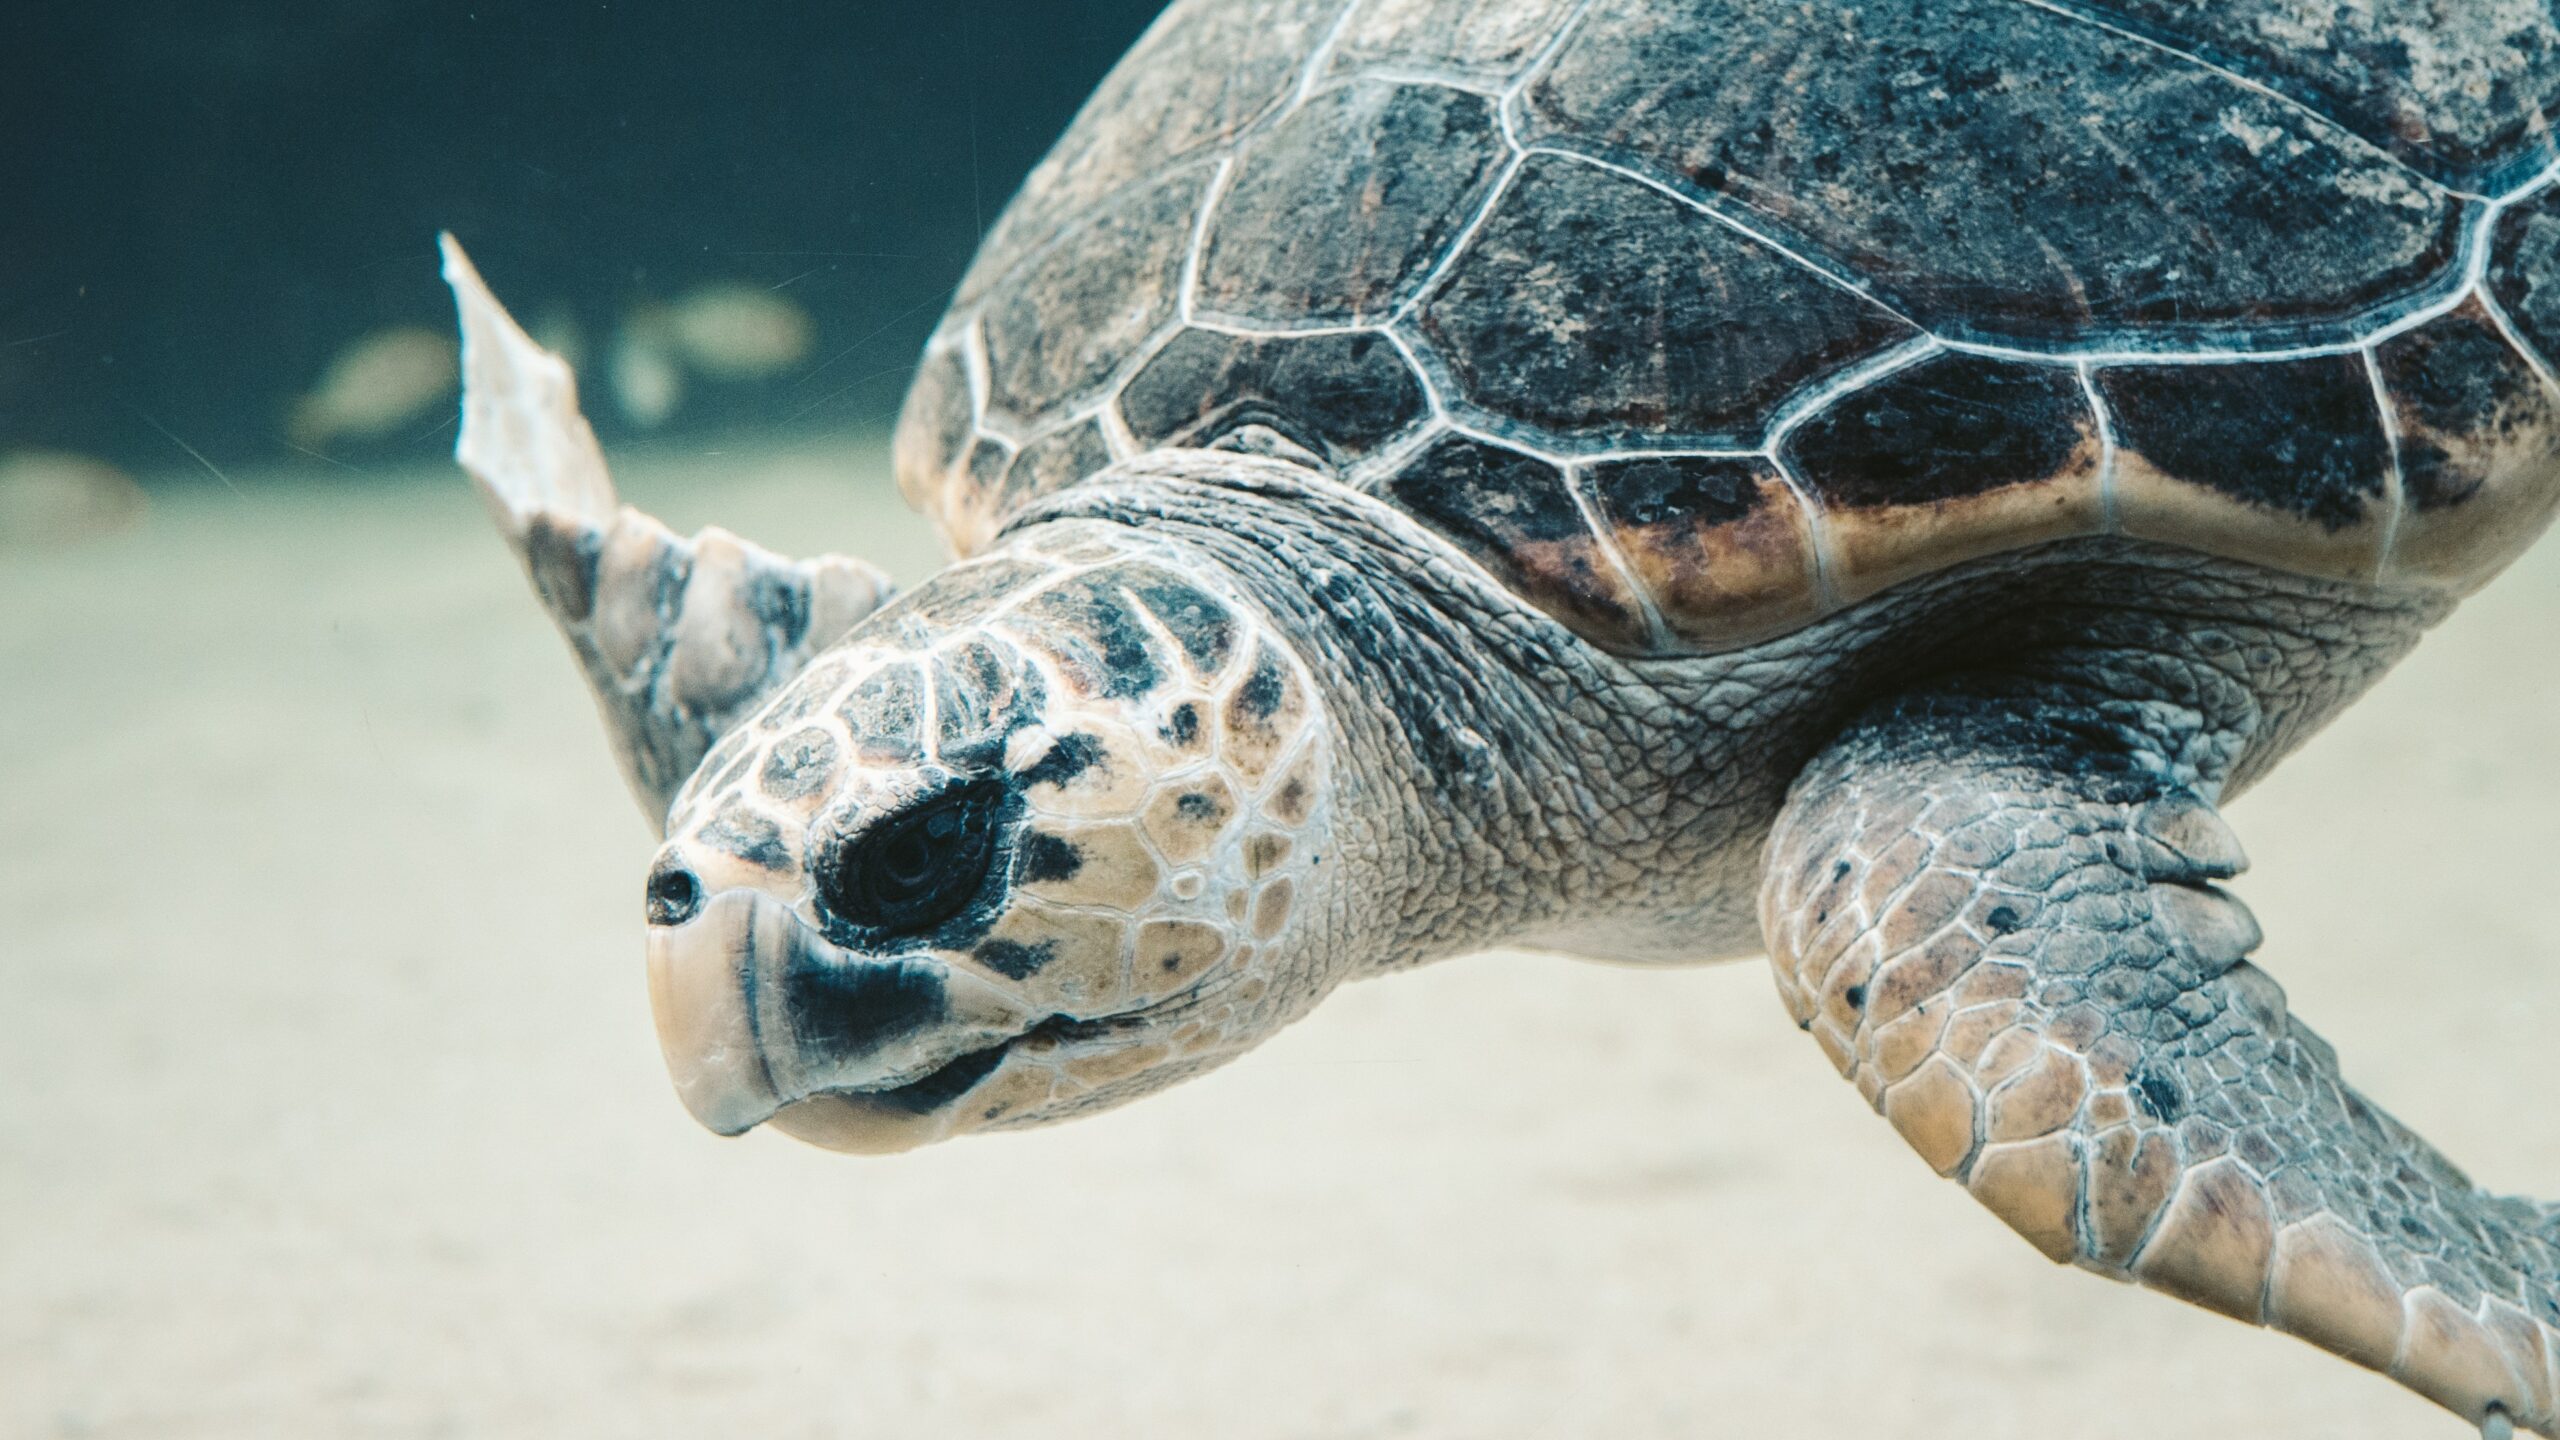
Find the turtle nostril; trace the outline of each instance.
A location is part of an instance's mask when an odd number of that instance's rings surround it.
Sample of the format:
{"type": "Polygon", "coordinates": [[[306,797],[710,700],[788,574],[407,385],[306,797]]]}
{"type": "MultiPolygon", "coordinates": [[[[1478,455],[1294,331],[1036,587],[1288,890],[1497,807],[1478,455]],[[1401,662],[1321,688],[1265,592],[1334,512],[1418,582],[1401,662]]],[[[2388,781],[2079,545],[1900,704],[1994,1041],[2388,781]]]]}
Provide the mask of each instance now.
{"type": "Polygon", "coordinates": [[[680,925],[691,919],[700,910],[701,894],[699,883],[690,870],[670,859],[653,872],[647,883],[645,910],[648,923],[660,926],[680,925]]]}

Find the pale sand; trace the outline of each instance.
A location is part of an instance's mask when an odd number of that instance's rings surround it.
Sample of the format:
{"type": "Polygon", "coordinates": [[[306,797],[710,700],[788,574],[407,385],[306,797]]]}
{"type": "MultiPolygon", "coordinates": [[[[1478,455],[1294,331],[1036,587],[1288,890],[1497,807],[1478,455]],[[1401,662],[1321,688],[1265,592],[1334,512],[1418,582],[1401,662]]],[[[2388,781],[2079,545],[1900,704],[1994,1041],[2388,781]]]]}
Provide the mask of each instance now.
{"type": "MultiPolygon", "coordinates": [[[[0,1435],[190,1436],[1529,1437],[1716,1435],[2454,1437],[2466,1428],[2381,1381],[2290,1341],[2049,1265],[1915,1160],[1786,1021],[1759,965],[1651,975],[1529,957],[1479,958],[1347,991],[1259,1055],[1164,1097],[1064,1128],[870,1162],[696,1130],[661,1076],[639,975],[639,879],[651,849],[563,653],[459,478],[404,484],[326,470],[166,498],[140,533],[0,564],[0,1435]]],[[[2273,937],[2263,957],[2366,1088],[2497,1187],[2560,1196],[2560,902],[2560,544],[2544,544],[2234,815],[2259,865],[2240,886],[2273,937]]],[[[849,543],[914,578],[934,557],[867,452],[622,462],[628,491],[684,527],[714,518],[791,551],[849,543]]]]}

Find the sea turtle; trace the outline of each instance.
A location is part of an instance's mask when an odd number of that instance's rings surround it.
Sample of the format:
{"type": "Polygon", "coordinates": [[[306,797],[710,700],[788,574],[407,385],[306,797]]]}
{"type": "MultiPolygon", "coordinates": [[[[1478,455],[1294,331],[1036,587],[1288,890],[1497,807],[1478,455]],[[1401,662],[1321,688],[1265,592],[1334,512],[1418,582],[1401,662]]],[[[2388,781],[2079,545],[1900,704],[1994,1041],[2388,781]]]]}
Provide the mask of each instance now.
{"type": "Polygon", "coordinates": [[[1658,963],[1770,954],[1787,1011],[1914,1148],[2049,1256],[2283,1330],[2393,1376],[2486,1430],[2560,1433],[2560,1208],[2490,1194],[2355,1092],[2252,954],[2259,928],[2223,888],[2244,857],[2218,813],[2531,541],[2560,499],[2559,22],[2529,0],[1176,0],[1002,215],[925,351],[894,441],[898,481],[961,559],[901,599],[857,561],[789,562],[713,530],[687,541],[615,501],[563,367],[516,332],[455,249],[470,387],[460,448],[587,668],[642,805],[668,838],[645,882],[649,985],[678,1090],[701,1122],[871,1152],[1096,1111],[1232,1059],[1347,980],[1499,943],[1658,963]]]}

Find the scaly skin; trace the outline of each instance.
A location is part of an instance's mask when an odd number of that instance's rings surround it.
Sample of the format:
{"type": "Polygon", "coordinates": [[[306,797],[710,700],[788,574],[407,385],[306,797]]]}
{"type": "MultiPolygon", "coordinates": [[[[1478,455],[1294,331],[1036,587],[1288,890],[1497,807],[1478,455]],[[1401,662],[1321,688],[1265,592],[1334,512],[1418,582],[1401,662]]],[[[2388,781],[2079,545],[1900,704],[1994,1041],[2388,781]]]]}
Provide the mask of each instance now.
{"type": "Polygon", "coordinates": [[[1762,910],[1782,995],[1795,1017],[1917,1152],[2050,1256],[2287,1332],[2382,1372],[2484,1427],[2560,1432],[2560,1208],[2481,1193],[2449,1161],[2342,1082],[2333,1050],[2288,1012],[2278,984],[2245,959],[2261,936],[2243,905],[2212,886],[2245,863],[2214,809],[2225,718],[2167,699],[2159,678],[2200,664],[2178,652],[2063,655],[2033,671],[1936,684],[1871,709],[1805,770],[1770,841],[1762,910]]]}

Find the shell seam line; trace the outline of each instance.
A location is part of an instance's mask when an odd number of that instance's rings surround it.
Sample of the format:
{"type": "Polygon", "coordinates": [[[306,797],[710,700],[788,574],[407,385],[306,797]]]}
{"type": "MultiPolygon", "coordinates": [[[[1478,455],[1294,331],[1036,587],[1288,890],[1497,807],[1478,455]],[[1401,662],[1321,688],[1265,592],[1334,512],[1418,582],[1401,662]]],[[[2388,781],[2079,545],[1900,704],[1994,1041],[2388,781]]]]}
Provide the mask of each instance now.
{"type": "Polygon", "coordinates": [[[2407,505],[2402,453],[2402,438],[2375,348],[2369,345],[2360,351],[2388,451],[2385,485],[2386,508],[2378,541],[2373,578],[2376,584],[2386,583],[2390,572],[2392,553],[2407,505]]]}
{"type": "Polygon", "coordinates": [[[1315,91],[1338,46],[1362,0],[1347,0],[1305,62],[1282,113],[1293,112],[1302,106],[1315,91]]]}
{"type": "Polygon", "coordinates": [[[1829,614],[1838,611],[1843,605],[1836,582],[1837,565],[1828,513],[1794,465],[1772,447],[1769,458],[1780,479],[1792,493],[1806,520],[1815,601],[1818,613],[1829,614]]]}
{"type": "Polygon", "coordinates": [[[970,394],[970,425],[972,437],[987,433],[986,428],[991,388],[990,364],[984,338],[982,317],[973,317],[961,337],[959,347],[964,379],[970,394]]]}
{"type": "MultiPolygon", "coordinates": [[[[1087,393],[1095,396],[1094,409],[1096,414],[1106,414],[1127,431],[1126,417],[1120,411],[1120,399],[1129,385],[1188,328],[1178,317],[1170,319],[1138,343],[1128,358],[1112,371],[1096,389],[1087,393]]],[[[1136,443],[1134,431],[1128,430],[1132,443],[1136,443]]]]}
{"type": "Polygon", "coordinates": [[[2556,376],[2546,360],[2535,346],[2529,344],[2515,327],[2505,308],[2484,286],[2477,297],[2483,309],[2508,345],[2520,355],[2548,392],[2556,399],[2560,399],[2560,376],[2556,376]]]}
{"type": "Polygon", "coordinates": [[[1519,136],[1519,123],[1514,108],[1522,103],[1527,90],[1563,50],[1597,4],[1597,0],[1578,0],[1573,9],[1541,45],[1515,79],[1503,88],[1496,105],[1497,123],[1515,150],[1526,149],[1519,136]]]}
{"type": "Polygon", "coordinates": [[[1422,364],[1415,350],[1395,328],[1389,327],[1380,331],[1397,351],[1416,379],[1428,407],[1425,425],[1434,428],[1447,426],[1451,419],[1445,399],[1428,368],[1422,364]]]}
{"type": "Polygon", "coordinates": [[[2481,201],[2489,197],[2446,182],[2424,172],[2334,116],[2228,64],[2143,31],[2123,22],[2056,0],[2016,0],[2021,5],[2098,30],[2167,55],[2247,89],[2348,138],[2381,156],[2387,163],[2431,188],[2462,199],[2481,201]]]}
{"type": "Polygon", "coordinates": [[[1667,653],[1671,647],[1670,630],[1647,587],[1638,579],[1631,564],[1617,544],[1611,527],[1603,523],[1597,498],[1585,493],[1583,466],[1558,461],[1557,466],[1558,479],[1578,513],[1587,534],[1593,538],[1604,558],[1636,602],[1645,629],[1647,646],[1655,653],[1667,653]]]}
{"type": "Polygon", "coordinates": [[[1763,451],[1775,461],[1793,431],[1843,398],[1945,351],[1949,347],[1925,330],[1905,341],[1835,372],[1819,383],[1790,396],[1771,417],[1764,433],[1763,451]]]}
{"type": "Polygon", "coordinates": [[[1392,311],[1384,323],[1393,325],[1410,321],[1455,270],[1511,190],[1524,167],[1529,153],[1515,145],[1488,191],[1483,202],[1453,236],[1444,255],[1433,266],[1409,296],[1392,311]]]}
{"type": "Polygon", "coordinates": [[[1180,318],[1182,327],[1249,340],[1286,340],[1381,333],[1388,322],[1324,324],[1297,328],[1266,328],[1217,312],[1208,312],[1180,318]]]}
{"type": "Polygon", "coordinates": [[[1778,254],[1830,284],[1880,308],[1918,331],[1926,328],[1874,293],[1871,286],[1852,272],[1835,270],[1776,238],[1647,172],[1548,140],[1523,149],[1523,157],[1545,153],[1610,172],[1655,191],[1778,254]]]}
{"type": "Polygon", "coordinates": [[[1315,93],[1323,93],[1357,83],[1374,82],[1404,88],[1435,88],[1471,95],[1498,104],[1507,92],[1503,87],[1453,69],[1436,69],[1424,65],[1381,63],[1363,66],[1345,73],[1329,83],[1321,84],[1315,93]]]}
{"type": "Polygon", "coordinates": [[[1230,151],[1219,158],[1201,197],[1191,236],[1187,244],[1177,284],[1175,317],[1186,324],[1193,318],[1201,269],[1204,263],[1205,247],[1211,225],[1238,162],[1236,153],[1230,151]]]}
{"type": "Polygon", "coordinates": [[[2108,534],[2121,531],[2121,506],[2118,482],[2118,445],[2113,417],[2095,383],[2093,367],[2083,360],[2074,367],[2098,432],[2101,448],[2099,484],[2101,522],[2108,534]]]}

